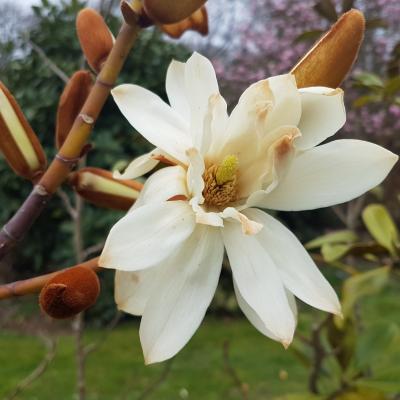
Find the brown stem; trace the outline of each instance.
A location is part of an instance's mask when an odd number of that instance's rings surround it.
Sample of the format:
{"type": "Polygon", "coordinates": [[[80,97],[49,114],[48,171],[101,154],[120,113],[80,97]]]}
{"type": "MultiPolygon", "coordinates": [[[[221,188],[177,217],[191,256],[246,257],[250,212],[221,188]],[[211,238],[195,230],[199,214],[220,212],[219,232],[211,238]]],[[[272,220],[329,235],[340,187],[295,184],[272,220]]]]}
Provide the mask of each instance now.
{"type": "Polygon", "coordinates": [[[0,232],[0,260],[6,255],[17,242],[21,240],[45,207],[51,196],[67,177],[71,169],[79,159],[90,135],[92,129],[124,63],[127,56],[137,37],[139,30],[138,25],[130,25],[123,23],[114,45],[79,115],[76,119],[63,145],[49,167],[20,208],[0,232]]]}
{"type": "Polygon", "coordinates": [[[328,317],[312,328],[311,338],[310,342],[314,353],[314,358],[311,372],[309,378],[309,389],[311,393],[315,394],[319,394],[318,383],[322,369],[323,363],[327,354],[321,340],[321,334],[323,329],[329,321],[330,315],[328,317]]]}
{"type": "MultiPolygon", "coordinates": [[[[46,283],[52,278],[60,272],[60,270],[55,272],[50,273],[36,277],[18,281],[2,285],[0,285],[0,300],[8,299],[9,298],[31,294],[39,293],[46,283]]],[[[96,272],[102,270],[98,265],[98,257],[97,257],[78,265],[88,268],[92,269],[96,272]]],[[[73,268],[77,266],[75,265],[68,268],[73,268]]]]}

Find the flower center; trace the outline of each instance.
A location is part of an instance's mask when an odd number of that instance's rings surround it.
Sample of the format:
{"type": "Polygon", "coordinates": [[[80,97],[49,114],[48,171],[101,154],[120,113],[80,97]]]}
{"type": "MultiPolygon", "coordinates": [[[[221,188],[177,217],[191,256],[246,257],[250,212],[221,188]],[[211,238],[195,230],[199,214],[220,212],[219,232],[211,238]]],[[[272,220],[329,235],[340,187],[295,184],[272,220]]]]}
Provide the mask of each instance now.
{"type": "Polygon", "coordinates": [[[204,189],[202,193],[204,197],[206,205],[219,207],[224,206],[236,200],[237,198],[237,178],[238,160],[236,156],[232,155],[229,155],[225,157],[220,165],[212,165],[206,169],[203,175],[204,185],[205,183],[204,189]]]}

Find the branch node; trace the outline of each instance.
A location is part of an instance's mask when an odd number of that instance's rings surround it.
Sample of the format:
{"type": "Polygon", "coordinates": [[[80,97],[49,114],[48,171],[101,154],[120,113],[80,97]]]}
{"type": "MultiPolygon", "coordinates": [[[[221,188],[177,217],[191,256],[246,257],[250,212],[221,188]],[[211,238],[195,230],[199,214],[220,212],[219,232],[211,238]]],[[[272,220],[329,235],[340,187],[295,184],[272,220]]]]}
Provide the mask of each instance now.
{"type": "Polygon", "coordinates": [[[98,77],[97,76],[96,83],[98,83],[100,85],[110,89],[113,89],[114,88],[114,84],[112,83],[107,82],[103,80],[98,77]]]}
{"type": "Polygon", "coordinates": [[[92,125],[94,122],[94,118],[88,115],[89,114],[82,113],[80,114],[79,115],[79,116],[83,121],[84,122],[87,124],[92,125]]]}

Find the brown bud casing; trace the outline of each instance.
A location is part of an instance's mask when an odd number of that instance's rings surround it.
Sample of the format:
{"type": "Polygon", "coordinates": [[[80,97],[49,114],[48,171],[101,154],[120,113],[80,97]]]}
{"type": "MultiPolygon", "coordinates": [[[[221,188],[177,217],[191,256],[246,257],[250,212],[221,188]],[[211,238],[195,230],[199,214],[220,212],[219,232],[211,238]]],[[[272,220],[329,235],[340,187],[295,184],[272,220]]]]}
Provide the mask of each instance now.
{"type": "Polygon", "coordinates": [[[89,71],[81,70],[74,73],[66,85],[60,98],[57,111],[56,132],[56,146],[58,150],[61,147],[65,140],[73,124],[75,119],[79,114],[83,105],[86,100],[93,85],[91,74],[89,71]]]}
{"type": "Polygon", "coordinates": [[[1,81],[0,84],[0,149],[11,168],[20,176],[27,179],[34,180],[38,179],[45,170],[47,162],[45,154],[41,145],[37,137],[22,112],[17,102],[1,81]]]}
{"type": "Polygon", "coordinates": [[[164,0],[143,0],[143,6],[147,15],[157,24],[173,24],[177,22],[181,21],[187,18],[206,3],[206,0],[179,0],[181,1],[172,0],[168,1],[164,0]]]}
{"type": "Polygon", "coordinates": [[[365,26],[365,20],[362,12],[352,9],[343,15],[331,28],[292,69],[291,73],[295,75],[298,87],[322,86],[335,88],[340,85],[351,68],[356,58],[364,36],[365,26]]]}
{"type": "Polygon", "coordinates": [[[95,272],[91,269],[81,266],[78,266],[62,271],[50,279],[43,288],[40,293],[39,299],[39,303],[43,311],[50,316],[57,319],[69,318],[87,309],[95,303],[100,292],[100,282],[95,272]]]}
{"type": "Polygon", "coordinates": [[[93,9],[85,8],[78,13],[76,21],[76,25],[77,33],[82,50],[88,63],[96,72],[100,71],[103,64],[107,58],[113,46],[114,40],[113,36],[105,22],[102,16],[93,9]]]}
{"type": "Polygon", "coordinates": [[[133,204],[138,197],[143,184],[133,180],[120,180],[114,178],[111,172],[99,168],[89,167],[81,169],[73,174],[70,182],[73,186],[76,192],[86,200],[98,206],[108,208],[123,210],[128,210],[133,204]]]}
{"type": "Polygon", "coordinates": [[[182,36],[185,31],[191,30],[199,32],[202,36],[206,36],[208,33],[208,16],[207,11],[205,5],[199,9],[195,11],[192,15],[185,19],[181,21],[174,24],[169,24],[160,26],[163,32],[167,34],[171,37],[177,39],[182,36]]]}

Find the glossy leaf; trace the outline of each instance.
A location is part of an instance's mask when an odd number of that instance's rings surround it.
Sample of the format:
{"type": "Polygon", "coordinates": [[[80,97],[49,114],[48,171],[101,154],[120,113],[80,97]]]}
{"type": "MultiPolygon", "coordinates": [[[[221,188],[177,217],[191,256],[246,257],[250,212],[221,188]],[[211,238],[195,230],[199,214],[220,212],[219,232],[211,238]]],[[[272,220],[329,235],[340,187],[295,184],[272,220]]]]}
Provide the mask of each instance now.
{"type": "Polygon", "coordinates": [[[305,244],[305,249],[313,249],[318,248],[325,244],[349,243],[354,243],[358,238],[357,234],[350,230],[340,230],[338,231],[334,231],[318,237],[305,244]]]}
{"type": "Polygon", "coordinates": [[[340,259],[347,254],[352,247],[352,245],[350,244],[334,244],[326,243],[322,245],[321,249],[321,253],[323,257],[326,262],[332,262],[340,259]]]}
{"type": "Polygon", "coordinates": [[[389,212],[386,207],[380,204],[371,204],[364,209],[362,215],[363,221],[372,237],[381,245],[387,249],[393,257],[397,255],[396,247],[399,242],[399,233],[395,224],[389,212]]]}

